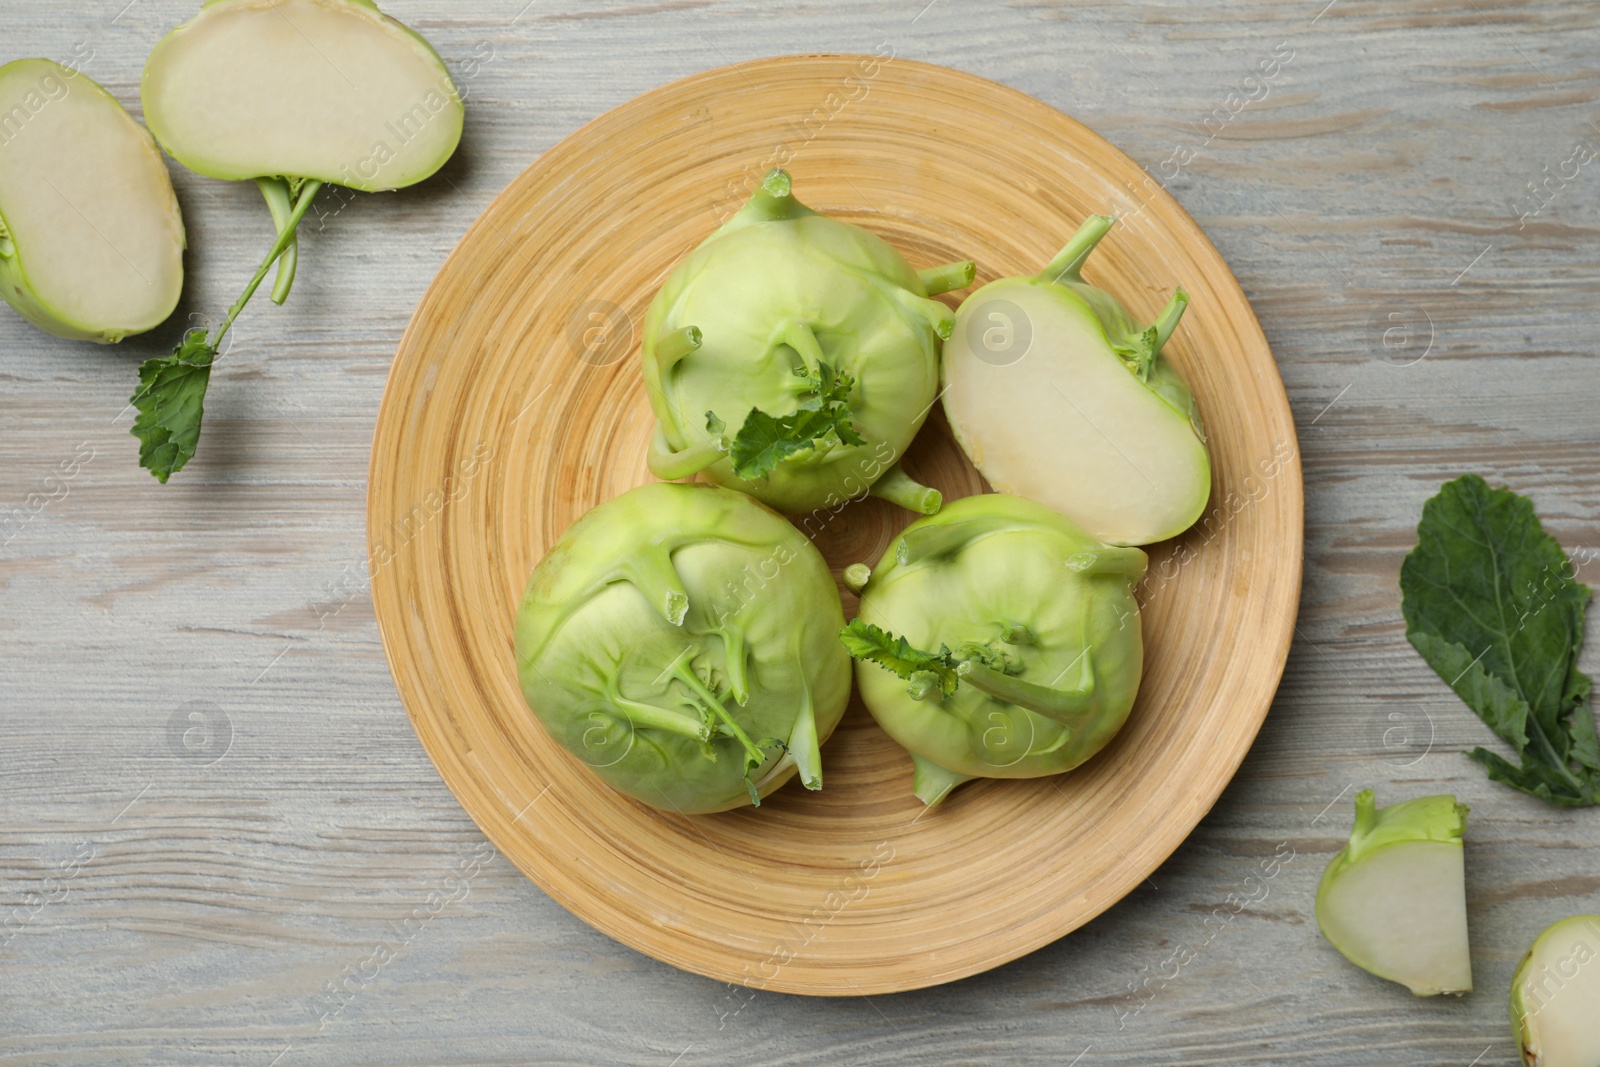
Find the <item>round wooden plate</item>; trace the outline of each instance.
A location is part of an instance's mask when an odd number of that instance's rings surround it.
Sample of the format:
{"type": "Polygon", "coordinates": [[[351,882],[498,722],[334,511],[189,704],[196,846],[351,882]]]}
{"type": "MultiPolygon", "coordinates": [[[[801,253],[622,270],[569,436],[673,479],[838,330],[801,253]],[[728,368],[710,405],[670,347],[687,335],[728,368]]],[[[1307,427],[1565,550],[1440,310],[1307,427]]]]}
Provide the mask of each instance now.
{"type": "MultiPolygon", "coordinates": [[[[1184,840],[1233,775],[1268,711],[1290,644],[1302,564],[1302,489],[1292,416],[1264,336],[1229,268],[1189,216],[1133,162],[1075,121],[1022,93],[952,70],[888,57],[816,55],[763,60],[705,72],[648,93],[600,117],[545,153],[492,203],[442,266],[400,344],[378,418],[370,476],[369,523],[374,605],[399,691],[421,741],[449,786],[496,847],[550,895],[593,926],[655,958],[716,979],[802,994],[875,994],[945,983],[1016,958],[1079,927],[1130,891],[1184,840]],[[676,262],[743,202],[751,182],[781,163],[804,203],[878,232],[918,267],[971,257],[982,281],[1040,269],[1088,213],[1123,216],[1085,272],[1147,322],[1180,282],[1194,299],[1168,352],[1193,386],[1206,417],[1216,478],[1210,512],[1183,539],[1155,548],[1143,593],[1148,666],[1137,707],[1114,744],[1078,771],[1052,779],[972,782],[932,810],[912,798],[910,762],[855,701],[823,751],[827,787],[813,794],[790,784],[758,808],[693,818],[663,813],[615,794],[543,733],[522,702],[513,659],[512,620],[530,569],[562,531],[591,507],[650,479],[644,460],[653,423],[637,367],[638,329],[652,295],[676,262]]],[[[835,570],[875,559],[910,515],[873,499],[810,516],[806,525],[835,570]]],[[[936,413],[906,459],[909,472],[955,498],[985,489],[936,413]]]]}

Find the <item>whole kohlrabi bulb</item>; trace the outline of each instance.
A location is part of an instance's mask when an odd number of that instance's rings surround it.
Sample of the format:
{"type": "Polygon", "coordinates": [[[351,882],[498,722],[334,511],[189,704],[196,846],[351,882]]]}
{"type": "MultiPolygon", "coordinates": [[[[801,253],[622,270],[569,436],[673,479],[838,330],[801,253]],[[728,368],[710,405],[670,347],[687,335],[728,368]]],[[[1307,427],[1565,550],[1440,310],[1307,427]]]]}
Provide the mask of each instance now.
{"type": "Polygon", "coordinates": [[[964,300],[943,354],[945,411],[959,444],[995,488],[1054,507],[1101,541],[1117,545],[1144,545],[1174,537],[1192,525],[1204,510],[1210,491],[1210,465],[1197,406],[1189,388],[1161,352],[1186,308],[1189,296],[1179,288],[1153,325],[1137,325],[1112,295],[1082,280],[1081,266],[1115,221],[1109,216],[1092,216],[1048,266],[1037,275],[1005,278],[987,284],[964,300]]]}
{"type": "Polygon", "coordinates": [[[918,273],[887,243],[862,228],[815,213],[793,197],[787,173],[774,169],[744,208],[687,256],[668,278],[649,309],[643,329],[642,354],[645,382],[659,426],[650,467],[660,478],[685,478],[703,470],[713,480],[793,514],[839,503],[874,488],[878,494],[925,513],[938,510],[938,494],[910,481],[895,465],[930,411],[938,392],[940,343],[955,321],[950,308],[928,296],[970,283],[973,264],[959,262],[918,273]]]}
{"type": "Polygon", "coordinates": [[[791,523],[743,494],[705,485],[655,484],[639,487],[587,512],[534,568],[514,628],[521,688],[530,708],[553,737],[614,788],[652,806],[687,813],[716,811],[755,802],[798,773],[807,789],[821,788],[820,747],[842,715],[850,690],[850,661],[835,636],[843,622],[838,590],[819,552],[791,523]]]}
{"type": "Polygon", "coordinates": [[[1141,550],[1106,546],[1051,509],[1019,497],[991,494],[964,498],[913,524],[889,547],[875,571],[852,567],[846,580],[862,589],[859,617],[841,636],[859,663],[856,676],[864,702],[878,723],[914,757],[916,795],[931,805],[955,786],[972,778],[1033,778],[1071,770],[1098,752],[1123,725],[1135,701],[1142,670],[1141,622],[1133,588],[1147,567],[1141,550]]]}

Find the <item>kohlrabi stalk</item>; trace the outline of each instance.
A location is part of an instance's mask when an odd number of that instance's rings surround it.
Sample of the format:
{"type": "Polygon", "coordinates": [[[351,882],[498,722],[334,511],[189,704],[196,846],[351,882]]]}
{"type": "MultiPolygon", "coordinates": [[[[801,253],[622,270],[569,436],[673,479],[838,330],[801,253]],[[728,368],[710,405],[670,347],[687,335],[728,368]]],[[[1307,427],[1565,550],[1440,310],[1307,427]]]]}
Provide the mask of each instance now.
{"type": "Polygon", "coordinates": [[[1050,509],[1018,497],[991,494],[961,499],[907,528],[873,571],[858,563],[845,570],[845,583],[861,594],[860,614],[839,635],[848,652],[859,661],[857,679],[864,702],[879,724],[913,756],[914,793],[931,806],[957,785],[974,778],[1028,778],[1069,771],[1099,751],[1124,723],[1137,693],[1142,664],[1140,620],[1132,589],[1145,571],[1145,554],[1137,548],[1105,546],[1050,509]]]}
{"type": "Polygon", "coordinates": [[[462,132],[463,103],[441,58],[419,35],[381,13],[371,0],[208,0],[199,14],[161,39],[147,61],[141,86],[145,112],[154,136],[171,155],[199,174],[227,180],[254,180],[267,204],[277,234],[272,252],[216,331],[191,330],[170,356],[145,362],[132,402],[138,412],[132,432],[141,441],[140,462],[163,484],[193,456],[201,428],[210,371],[225,335],[275,262],[278,273],[270,298],[279,305],[288,298],[298,263],[297,229],[321,186],[331,182],[362,191],[395,190],[434,174],[454,152],[462,132]]]}
{"type": "Polygon", "coordinates": [[[910,480],[897,463],[937,397],[939,346],[955,319],[951,310],[931,296],[971,284],[974,268],[968,261],[914,271],[892,247],[864,229],[817,213],[794,198],[788,173],[774,169],[753,193],[747,205],[685,258],[657,295],[646,318],[641,351],[645,383],[659,425],[648,460],[656,476],[676,480],[700,473],[791,514],[834,505],[872,490],[883,498],[927,514],[938,509],[939,494],[910,480]]]}
{"type": "Polygon", "coordinates": [[[514,647],[526,702],[549,734],[614,788],[654,807],[687,813],[716,811],[760,800],[796,774],[808,790],[822,787],[820,748],[841,717],[850,689],[850,662],[834,636],[843,621],[836,587],[818,551],[793,525],[743,494],[709,486],[658,483],[640,487],[591,510],[563,536],[534,570],[517,616],[514,647]]]}
{"type": "Polygon", "coordinates": [[[50,334],[110,344],[157,326],[169,317],[181,296],[185,230],[166,166],[150,134],[126,112],[119,102],[86,75],[46,59],[20,59],[0,67],[0,235],[0,294],[26,319],[50,334]]]}
{"type": "Polygon", "coordinates": [[[943,354],[944,406],[957,442],[996,488],[1052,506],[1107,544],[1142,545],[1176,536],[1202,513],[1210,492],[1210,467],[1197,406],[1190,389],[1162,353],[1188,306],[1189,296],[1179,288],[1150,324],[1137,323],[1113,296],[1083,280],[1082,267],[1116,220],[1104,215],[1090,217],[1044,270],[1035,275],[1005,278],[981,287],[963,302],[943,354]]]}
{"type": "Polygon", "coordinates": [[[1355,820],[1348,844],[1328,865],[1319,885],[1316,901],[1317,920],[1325,938],[1351,962],[1377,976],[1403,984],[1418,996],[1470,992],[1472,983],[1465,900],[1463,839],[1468,809],[1449,795],[1421,797],[1379,810],[1372,790],[1364,790],[1355,797],[1355,820]]]}

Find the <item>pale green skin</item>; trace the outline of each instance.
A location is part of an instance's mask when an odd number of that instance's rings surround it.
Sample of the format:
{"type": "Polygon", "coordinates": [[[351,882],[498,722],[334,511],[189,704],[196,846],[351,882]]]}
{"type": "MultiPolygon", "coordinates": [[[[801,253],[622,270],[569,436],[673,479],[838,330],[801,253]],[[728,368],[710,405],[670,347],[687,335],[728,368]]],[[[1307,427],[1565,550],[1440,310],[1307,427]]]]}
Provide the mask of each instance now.
{"type": "MultiPolygon", "coordinates": [[[[811,211],[792,196],[787,175],[778,170],[753,194],[748,204],[679,263],[651,304],[642,333],[642,364],[647,391],[668,453],[709,446],[717,436],[706,428],[707,410],[724,420],[728,437],[738,433],[752,407],[778,417],[796,410],[803,380],[793,372],[805,364],[797,350],[778,338],[794,324],[811,328],[825,362],[857,380],[849,401],[853,423],[867,444],[815,450],[789,458],[762,481],[737,478],[730,460],[721,457],[703,468],[710,480],[752,495],[784,513],[799,514],[860,496],[898,460],[928,415],[938,390],[940,331],[948,332],[955,315],[932,298],[919,275],[893,247],[864,229],[811,211]],[[702,343],[686,352],[668,339],[691,327],[697,329],[702,343]]],[[[652,458],[652,469],[661,477],[682,476],[652,458]]]]}
{"type": "MultiPolygon", "coordinates": [[[[1548,1048],[1540,1017],[1542,1012],[1561,1010],[1581,1013],[1591,1017],[1600,1005],[1576,1003],[1570,990],[1566,1002],[1551,1001],[1540,1008],[1536,1000],[1532,1012],[1526,1001],[1523,987],[1536,960],[1547,950],[1555,950],[1557,967],[1563,962],[1585,969],[1600,967],[1600,915],[1578,915],[1556,922],[1541,933],[1520,963],[1512,980],[1509,1005],[1513,1032],[1522,1062],[1531,1067],[1563,1067],[1570,1063],[1600,1064],[1600,1044],[1585,1048],[1565,1048],[1558,1050],[1548,1048]],[[1587,953],[1573,951],[1580,944],[1586,947],[1587,953]]],[[[1551,975],[1532,975],[1533,982],[1551,981],[1551,975]]],[[[1553,978],[1557,983],[1564,977],[1558,972],[1553,978]]]]}
{"type": "Polygon", "coordinates": [[[871,662],[857,663],[857,680],[863,700],[878,723],[915,758],[917,795],[930,805],[970,778],[1034,778],[1070,771],[1100,751],[1124,724],[1138,694],[1143,662],[1141,623],[1133,588],[1144,572],[1147,558],[1140,549],[1107,547],[1052,510],[1019,497],[989,494],[964,498],[913,524],[892,544],[862,590],[859,617],[929,652],[1000,639],[1003,627],[1019,624],[1031,632],[1033,643],[1000,645],[1023,669],[1016,679],[1055,691],[1061,710],[1051,717],[990,695],[965,677],[952,697],[915,699],[905,680],[871,662]]]}
{"type": "Polygon", "coordinates": [[[1091,216],[1056,257],[1039,274],[1002,278],[985,285],[963,300],[943,357],[943,404],[954,435],[965,452],[995,486],[1054,506],[1096,536],[1115,546],[1152,544],[1181,534],[1201,516],[1211,492],[1211,471],[1199,409],[1190,387],[1162,352],[1188,305],[1188,294],[1179,288],[1154,324],[1137,324],[1114,296],[1082,279],[1083,264],[1116,221],[1110,216],[1091,216]],[[1051,335],[1052,318],[1086,322],[1095,352],[1073,353],[1074,358],[1103,360],[1127,373],[1126,385],[1148,398],[1127,421],[1091,423],[1094,438],[1108,442],[1122,466],[1132,457],[1179,473],[1174,484],[1161,487],[1162,498],[1140,505],[1148,514],[1136,519],[1099,514],[1076,479],[1099,477],[1133,486],[1138,493],[1150,493],[1149,479],[1130,478],[1124,466],[1103,473],[1049,456],[1048,431],[1007,405],[978,419],[962,391],[961,374],[1010,375],[1020,388],[1043,397],[1052,409],[1068,416],[1083,398],[1075,396],[1076,378],[1059,395],[1041,376],[1043,368],[1063,359],[1060,339],[1051,335]],[[983,367],[968,343],[972,316],[998,301],[1011,302],[1035,319],[1032,344],[1026,356],[1007,366],[983,367]],[[1149,363],[1143,377],[1128,368],[1116,348],[1145,352],[1149,363]],[[1172,454],[1153,454],[1155,448],[1172,449],[1172,454]],[[1159,423],[1164,433],[1148,432],[1159,423]],[[995,461],[1005,456],[1004,471],[995,461]]]}
{"type": "MultiPolygon", "coordinates": [[[[1385,849],[1422,842],[1433,842],[1462,848],[1469,808],[1450,795],[1424,796],[1379,809],[1372,790],[1364,790],[1356,796],[1356,816],[1349,841],[1327,866],[1319,882],[1316,905],[1320,931],[1339,951],[1357,965],[1367,969],[1366,965],[1352,956],[1331,936],[1324,918],[1324,903],[1333,886],[1351,869],[1385,849]]],[[[1412,990],[1419,995],[1431,995],[1431,991],[1412,990]]],[[[1468,992],[1470,988],[1446,992],[1468,992]]]]}
{"type": "Polygon", "coordinates": [[[789,522],[742,494],[706,485],[657,483],[640,487],[593,509],[569,529],[533,571],[515,625],[516,656],[523,696],[550,734],[615,789],[654,807],[686,813],[714,812],[750,803],[742,745],[672,667],[690,664],[736,723],[756,742],[780,738],[789,749],[763,748],[765,760],[750,776],[765,797],[798,771],[807,789],[822,787],[819,747],[839,722],[850,693],[850,661],[836,637],[844,622],[837,588],[818,550],[789,522]],[[714,762],[690,733],[708,723],[714,762]]]}
{"type": "MultiPolygon", "coordinates": [[[[176,282],[163,305],[139,321],[88,322],[56,307],[48,295],[40,293],[28,276],[28,250],[14,240],[6,223],[6,191],[0,187],[0,294],[24,319],[48,333],[72,340],[85,340],[103,344],[119,343],[124,337],[150,330],[168,318],[181,295],[182,281],[181,260],[176,282]]],[[[162,186],[150,209],[171,216],[178,250],[186,244],[180,210],[153,139],[108,92],[85,74],[68,69],[48,59],[18,59],[0,67],[0,79],[13,76],[53,75],[92,95],[125,118],[129,137],[147,149],[160,171],[162,186]]]]}

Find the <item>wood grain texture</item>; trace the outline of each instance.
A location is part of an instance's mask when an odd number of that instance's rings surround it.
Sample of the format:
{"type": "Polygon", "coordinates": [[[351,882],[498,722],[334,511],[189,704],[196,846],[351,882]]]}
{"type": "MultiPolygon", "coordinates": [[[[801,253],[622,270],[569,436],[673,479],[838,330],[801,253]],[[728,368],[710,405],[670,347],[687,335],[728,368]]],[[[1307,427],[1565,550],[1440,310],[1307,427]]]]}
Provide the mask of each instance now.
{"type": "MultiPolygon", "coordinates": [[[[718,1064],[1128,1064],[1511,1064],[1504,996],[1519,955],[1548,921],[1600,905],[1594,812],[1555,813],[1486,781],[1460,752],[1490,738],[1404,642],[1396,581],[1423,499],[1468,468],[1530,494],[1561,543],[1591,565],[1600,549],[1593,311],[1600,289],[1595,167],[1553,187],[1539,215],[1513,202],[1596,134],[1600,13],[1587,4],[1498,2],[1127,4],[1049,0],[1002,5],[892,0],[659,4],[629,0],[396,0],[385,7],[432,38],[471,92],[464,149],[436,180],[404,193],[355,199],[306,234],[296,292],[284,309],[253,305],[216,383],[202,456],[164,491],[135,468],[125,405],[137,360],[170,347],[189,313],[217,316],[236,295],[272,236],[257,192],[173,170],[190,233],[189,286],[178,320],[112,350],[53,341],[0,308],[0,515],[11,516],[36,492],[56,498],[2,535],[0,554],[0,905],[23,924],[0,948],[0,1062],[23,1064],[718,1064]],[[1009,84],[1086,123],[1162,180],[1227,259],[1262,322],[1296,413],[1307,487],[1306,571],[1295,643],[1272,713],[1232,784],[1187,842],[1132,895],[1074,934],[994,971],[926,992],[833,1001],[737,991],[656,962],[588,928],[497,856],[459,887],[484,841],[424,755],[392,687],[364,579],[366,474],[375,415],[391,360],[410,315],[447,253],[494,196],[543,151],[602,112],[657,86],[728,62],[807,51],[871,51],[878,46],[1009,84]],[[1317,937],[1310,907],[1318,873],[1348,830],[1350,793],[1365,784],[1385,798],[1451,790],[1472,806],[1467,879],[1478,992],[1457,1002],[1422,1001],[1352,969],[1317,937]],[[188,701],[212,701],[232,722],[232,744],[214,765],[173,755],[167,722],[188,701]],[[1282,43],[1295,53],[1260,98],[1220,124],[1214,113],[1282,43]],[[83,842],[95,852],[38,912],[28,904],[83,842]],[[44,481],[84,443],[95,452],[65,489],[44,481]],[[1295,854],[1260,891],[1261,863],[1282,846],[1295,854]],[[1199,153],[1172,175],[1180,145],[1199,153]],[[363,967],[382,944],[393,960],[363,967]]],[[[158,36],[194,11],[190,0],[6,6],[5,55],[94,53],[85,69],[138,113],[138,72],[158,36]]]]}
{"type": "MultiPolygon", "coordinates": [[[[716,69],[646,94],[597,119],[549,151],[494,201],[445,262],[402,340],[378,418],[368,512],[374,604],[403,701],[441,775],[503,854],[570,910],[628,945],[698,974],[759,989],[815,995],[877,995],[948,982],[999,965],[1076,929],[1140,883],[1188,834],[1229,780],[1265,717],[1289,647],[1301,573],[1302,495],[1293,423],[1270,351],[1226,264],[1172,199],[1158,189],[1138,192],[1139,168],[1088,129],[1019,92],[944,68],[869,54],[771,59],[716,69]],[[1166,349],[1207,413],[1215,505],[1192,533],[1156,548],[1141,598],[1147,669],[1129,723],[1099,758],[1067,777],[971,784],[931,812],[912,796],[909,758],[869,717],[858,696],[823,753],[828,785],[819,794],[787,787],[756,808],[697,818],[662,812],[614,792],[541,729],[523,703],[511,654],[512,624],[527,576],[559,535],[592,507],[652,480],[643,463],[654,427],[635,353],[647,305],[672,269],[775,163],[793,168],[797,196],[814,209],[876,231],[919,268],[970,257],[980,266],[977,283],[1039,270],[1087,216],[1113,202],[1125,218],[1097,254],[1087,277],[1125,300],[1137,321],[1153,321],[1175,277],[1189,279],[1198,309],[1166,349]],[[644,169],[626,165],[642,153],[663,162],[644,169]]],[[[844,500],[792,518],[823,549],[836,575],[852,562],[876,562],[911,513],[844,500]]],[[[984,490],[980,479],[937,419],[907,454],[908,470],[951,500],[984,490]]]]}

